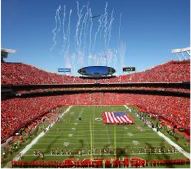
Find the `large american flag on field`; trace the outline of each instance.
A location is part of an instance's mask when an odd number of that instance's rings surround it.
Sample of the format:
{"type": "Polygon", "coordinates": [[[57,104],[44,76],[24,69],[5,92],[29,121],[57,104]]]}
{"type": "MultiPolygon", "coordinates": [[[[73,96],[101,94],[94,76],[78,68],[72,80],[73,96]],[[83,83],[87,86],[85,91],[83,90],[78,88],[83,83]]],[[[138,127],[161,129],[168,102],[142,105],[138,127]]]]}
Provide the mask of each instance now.
{"type": "Polygon", "coordinates": [[[102,112],[103,122],[106,124],[129,124],[134,123],[134,121],[131,117],[131,116],[124,112],[104,112],[103,114],[102,112]]]}

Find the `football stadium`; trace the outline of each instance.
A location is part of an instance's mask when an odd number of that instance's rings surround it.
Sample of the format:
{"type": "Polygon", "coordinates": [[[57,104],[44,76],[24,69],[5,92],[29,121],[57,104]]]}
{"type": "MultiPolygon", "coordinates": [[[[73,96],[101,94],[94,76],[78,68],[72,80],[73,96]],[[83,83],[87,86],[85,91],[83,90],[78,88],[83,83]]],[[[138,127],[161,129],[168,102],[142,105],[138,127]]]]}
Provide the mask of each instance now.
{"type": "MultiPolygon", "coordinates": [[[[150,64],[149,68],[141,69],[142,64],[146,63],[140,57],[133,66],[130,59],[125,60],[125,43],[120,43],[119,48],[112,48],[112,33],[115,29],[114,21],[120,21],[116,28],[119,36],[113,38],[119,39],[123,36],[121,28],[123,24],[121,12],[115,19],[114,10],[108,6],[113,4],[97,1],[104,14],[93,12],[92,0],[81,5],[79,1],[64,4],[60,1],[61,5],[46,2],[53,8],[56,27],[52,29],[53,43],[49,53],[59,54],[58,50],[63,52],[62,63],[56,63],[55,70],[39,68],[38,64],[43,64],[48,67],[53,66],[56,59],[52,55],[43,60],[33,57],[29,60],[21,55],[18,49],[26,50],[30,56],[31,42],[18,42],[13,49],[5,46],[1,48],[1,168],[8,168],[135,168],[139,167],[150,168],[190,168],[190,47],[175,47],[166,52],[166,48],[161,50],[172,56],[160,64],[156,61],[150,64]],[[78,6],[68,8],[73,3],[78,6]],[[76,17],[74,26],[72,17],[76,17]],[[75,48],[75,53],[71,53],[72,48],[75,48]],[[61,43],[63,39],[63,45],[60,49],[61,43]],[[102,52],[96,52],[99,48],[102,52]],[[35,65],[35,59],[39,61],[35,65]],[[63,36],[58,36],[59,32],[63,36]]],[[[6,30],[15,31],[8,27],[3,27],[2,35],[6,33],[6,38],[2,38],[2,44],[8,45],[12,37],[7,37],[6,30]]],[[[25,10],[27,16],[31,13],[26,11],[34,7],[18,3],[19,11],[25,10]],[[27,8],[20,8],[22,5],[27,8]]],[[[7,10],[7,2],[3,1],[2,6],[3,19],[7,10]]],[[[37,56],[42,54],[36,40],[37,45],[33,44],[36,51],[37,56]]],[[[20,16],[19,12],[10,7],[16,13],[14,17],[20,16]]],[[[25,36],[22,30],[18,38],[25,36]]],[[[174,8],[181,7],[176,4],[174,8]]],[[[27,38],[32,38],[33,34],[27,38]]],[[[45,28],[38,36],[43,33],[45,28]]],[[[142,56],[145,53],[141,51],[142,56]]],[[[37,28],[36,24],[33,29],[37,28]]],[[[39,1],[39,9],[41,4],[39,1]]],[[[44,17],[42,13],[41,19],[44,17]]],[[[11,44],[17,41],[12,41],[11,44]]]]}

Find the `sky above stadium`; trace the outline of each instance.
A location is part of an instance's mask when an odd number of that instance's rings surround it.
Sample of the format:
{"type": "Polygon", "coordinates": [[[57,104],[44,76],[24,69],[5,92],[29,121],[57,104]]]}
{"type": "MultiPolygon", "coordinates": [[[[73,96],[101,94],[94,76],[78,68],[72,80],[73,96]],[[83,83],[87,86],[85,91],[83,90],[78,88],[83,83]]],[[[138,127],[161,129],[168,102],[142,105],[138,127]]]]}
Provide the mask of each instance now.
{"type": "Polygon", "coordinates": [[[58,68],[72,68],[72,75],[78,75],[77,70],[82,67],[86,66],[105,65],[110,66],[115,68],[118,75],[123,74],[122,69],[123,66],[135,66],[137,71],[141,71],[166,62],[170,60],[179,60],[176,55],[171,54],[171,50],[177,48],[190,47],[190,0],[137,0],[88,0],[90,1],[82,0],[26,0],[1,0],[1,7],[2,11],[1,16],[1,46],[5,48],[11,48],[17,50],[17,54],[13,54],[5,61],[16,62],[21,62],[26,63],[50,72],[57,72],[58,68]]]}

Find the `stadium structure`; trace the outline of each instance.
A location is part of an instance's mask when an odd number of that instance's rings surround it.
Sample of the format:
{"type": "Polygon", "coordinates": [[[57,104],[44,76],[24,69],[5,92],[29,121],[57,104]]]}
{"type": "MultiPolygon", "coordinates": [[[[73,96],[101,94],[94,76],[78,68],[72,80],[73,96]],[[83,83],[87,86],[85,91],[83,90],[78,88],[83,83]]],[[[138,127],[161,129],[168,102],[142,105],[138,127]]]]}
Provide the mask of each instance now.
{"type": "Polygon", "coordinates": [[[13,49],[1,48],[1,62],[3,62],[5,58],[8,58],[8,54],[12,54],[16,53],[16,50],[13,49]]]}
{"type": "Polygon", "coordinates": [[[187,57],[190,58],[190,47],[186,47],[188,48],[174,49],[173,48],[172,53],[177,54],[177,55],[179,58],[179,60],[182,60],[181,58],[183,57],[183,60],[185,59],[187,59],[187,57]]]}
{"type": "MultiPolygon", "coordinates": [[[[141,72],[117,76],[110,76],[115,72],[114,68],[106,67],[89,67],[81,68],[78,72],[84,76],[61,75],[44,71],[30,65],[22,63],[12,63],[1,61],[1,149],[2,167],[24,168],[29,167],[53,168],[76,167],[121,167],[170,168],[179,167],[190,168],[190,59],[169,61],[141,72]]],[[[7,52],[6,57],[9,52],[2,49],[2,57],[7,52]]],[[[173,52],[186,52],[183,50],[173,50],[173,52]]]]}

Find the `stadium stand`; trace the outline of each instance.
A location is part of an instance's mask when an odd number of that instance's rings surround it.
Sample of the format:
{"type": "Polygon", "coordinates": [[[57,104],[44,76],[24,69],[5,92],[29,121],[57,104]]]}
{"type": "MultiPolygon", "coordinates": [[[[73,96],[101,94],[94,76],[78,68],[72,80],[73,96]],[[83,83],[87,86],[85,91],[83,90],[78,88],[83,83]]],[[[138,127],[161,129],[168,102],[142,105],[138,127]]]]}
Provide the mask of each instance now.
{"type": "MultiPolygon", "coordinates": [[[[1,72],[2,70],[1,83],[4,85],[11,85],[44,84],[49,84],[82,83],[97,83],[98,81],[94,79],[89,79],[88,81],[78,77],[63,75],[59,75],[55,73],[52,73],[44,71],[26,64],[18,63],[7,63],[1,62],[1,72]]],[[[116,77],[109,80],[99,80],[102,83],[115,83],[138,82],[173,82],[186,81],[190,81],[190,60],[186,60],[184,61],[171,61],[161,65],[159,65],[149,70],[144,71],[126,75],[116,77]]]]}
{"type": "MultiPolygon", "coordinates": [[[[168,121],[173,125],[177,125],[178,128],[190,129],[190,98],[171,96],[165,96],[141,94],[135,94],[111,92],[101,92],[101,91],[86,93],[87,88],[83,88],[84,92],[75,94],[66,94],[58,96],[52,96],[28,98],[18,98],[3,100],[1,102],[1,136],[2,142],[6,141],[10,136],[14,135],[17,130],[26,125],[37,118],[58,107],[68,105],[123,105],[128,103],[138,107],[147,113],[158,114],[163,119],[168,121]]],[[[83,79],[78,77],[63,75],[47,72],[25,64],[19,63],[9,63],[1,62],[1,81],[2,85],[25,85],[48,84],[74,84],[81,83],[85,84],[92,83],[119,83],[119,84],[131,82],[190,82],[190,59],[185,61],[171,61],[142,72],[120,76],[114,78],[97,80],[93,79],[83,79]]],[[[167,88],[156,88],[158,90],[167,91],[177,91],[190,94],[190,90],[174,88],[175,89],[167,88]]],[[[147,87],[128,87],[123,90],[131,89],[129,90],[156,90],[154,87],[148,89],[147,87]]],[[[39,92],[64,90],[64,88],[57,89],[53,88],[51,89],[36,89],[31,92],[39,92]]],[[[31,91],[22,91],[21,89],[20,94],[26,93],[30,94],[31,91]]],[[[76,90],[75,88],[71,88],[71,90],[76,90]]],[[[117,86],[115,90],[117,92],[117,86]]],[[[110,88],[109,86],[105,88],[110,88]]]]}
{"type": "Polygon", "coordinates": [[[58,97],[56,101],[55,99],[50,97],[46,98],[46,97],[37,98],[25,99],[12,99],[6,100],[1,102],[1,141],[3,142],[8,138],[14,134],[17,130],[21,128],[35,120],[37,118],[49,112],[57,107],[60,107],[60,104],[65,105],[65,102],[62,104],[63,99],[65,101],[64,97],[64,95],[60,101],[58,97]]]}
{"type": "Polygon", "coordinates": [[[160,117],[171,122],[173,126],[174,125],[178,125],[176,126],[187,129],[190,128],[190,99],[186,98],[166,96],[155,96],[135,94],[101,93],[90,93],[76,94],[60,96],[54,96],[33,98],[23,99],[14,99],[6,100],[1,102],[2,109],[1,122],[2,120],[1,129],[1,139],[4,140],[14,134],[15,131],[24,126],[36,118],[57,107],[68,105],[123,105],[127,103],[143,108],[146,112],[160,115],[160,117]]]}

